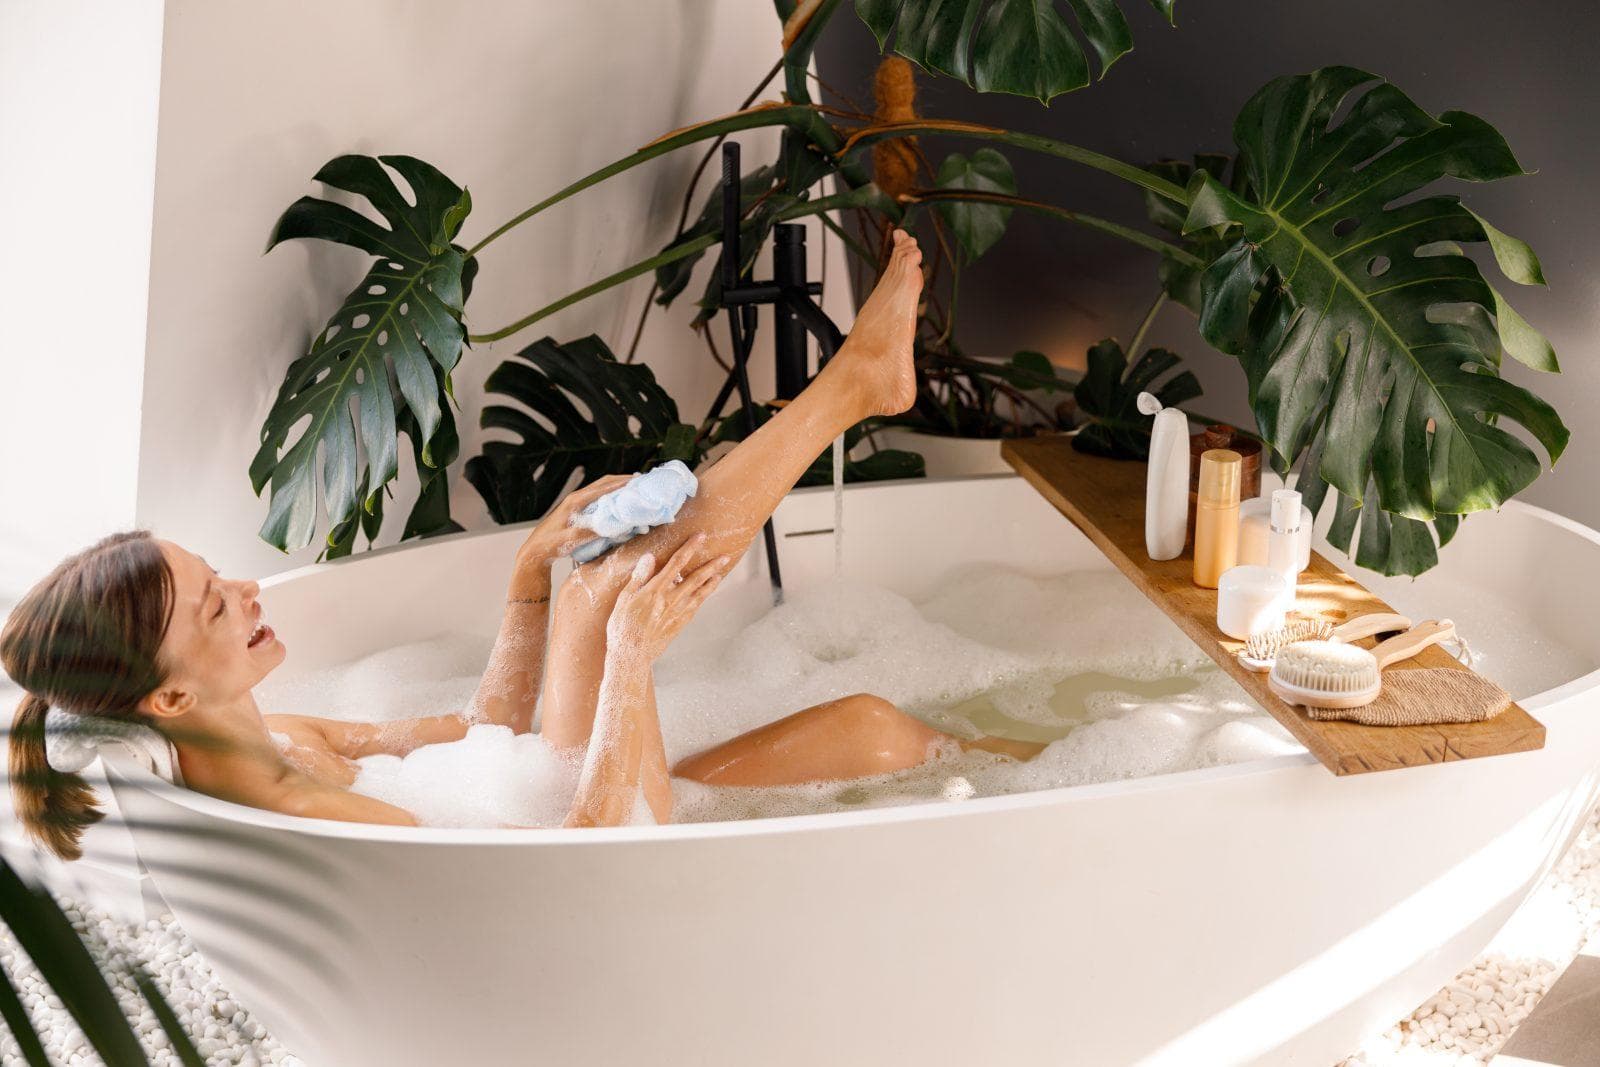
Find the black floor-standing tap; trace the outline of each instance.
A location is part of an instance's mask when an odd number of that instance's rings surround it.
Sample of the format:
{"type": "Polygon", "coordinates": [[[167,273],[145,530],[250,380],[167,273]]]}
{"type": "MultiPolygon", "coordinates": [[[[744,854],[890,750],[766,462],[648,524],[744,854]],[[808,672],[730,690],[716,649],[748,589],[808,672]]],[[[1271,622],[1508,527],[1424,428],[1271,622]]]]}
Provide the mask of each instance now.
{"type": "MultiPolygon", "coordinates": [[[[722,155],[721,212],[720,304],[727,310],[732,347],[732,368],[708,415],[708,422],[719,417],[731,394],[737,390],[748,434],[757,429],[756,413],[748,378],[748,361],[753,345],[759,304],[774,305],[777,396],[781,399],[794,399],[807,383],[807,334],[816,338],[819,348],[819,370],[844,341],[841,331],[811,298],[822,293],[822,285],[807,281],[805,230],[800,224],[779,224],[775,227],[774,278],[766,284],[752,281],[749,270],[741,271],[740,241],[741,203],[740,147],[737,142],[725,142],[722,155]]],[[[775,603],[782,602],[782,582],[774,526],[769,518],[763,533],[775,603]]]]}

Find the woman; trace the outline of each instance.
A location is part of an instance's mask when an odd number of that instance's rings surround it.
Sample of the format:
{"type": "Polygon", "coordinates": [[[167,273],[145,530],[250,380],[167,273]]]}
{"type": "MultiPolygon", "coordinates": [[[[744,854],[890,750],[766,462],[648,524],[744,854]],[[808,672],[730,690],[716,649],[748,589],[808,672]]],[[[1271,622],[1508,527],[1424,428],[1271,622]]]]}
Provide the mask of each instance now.
{"type": "MultiPolygon", "coordinates": [[[[48,766],[44,721],[51,706],[79,715],[145,723],[174,744],[183,785],[219,798],[292,815],[375,823],[415,824],[407,810],[349,791],[361,757],[461,739],[472,723],[489,722],[529,732],[542,686],[543,734],[555,748],[585,750],[582,771],[567,823],[571,826],[615,825],[628,819],[640,789],[659,823],[669,820],[672,800],[651,675],[653,663],[710,594],[806,467],[838,434],[867,416],[904,411],[914,399],[911,347],[922,280],[916,243],[898,231],[889,265],[838,354],[803,394],[701,476],[699,492],[671,522],[575,570],[552,600],[551,563],[593,534],[570,523],[577,510],[627,480],[608,477],[571,494],[538,524],[518,551],[498,639],[468,712],[375,725],[259,712],[251,691],[287,654],[263,618],[256,582],[222,579],[201,557],[141,533],[115,535],[61,565],[22,600],[0,634],[0,665],[25,691],[11,734],[11,775],[18,816],[29,833],[63,858],[76,858],[81,831],[101,817],[84,780],[48,766]]],[[[915,766],[947,737],[876,697],[859,693],[807,709],[683,760],[670,772],[710,784],[773,785],[883,773],[915,766]]],[[[1006,754],[1027,754],[1032,748],[989,739],[971,743],[1006,754]]]]}

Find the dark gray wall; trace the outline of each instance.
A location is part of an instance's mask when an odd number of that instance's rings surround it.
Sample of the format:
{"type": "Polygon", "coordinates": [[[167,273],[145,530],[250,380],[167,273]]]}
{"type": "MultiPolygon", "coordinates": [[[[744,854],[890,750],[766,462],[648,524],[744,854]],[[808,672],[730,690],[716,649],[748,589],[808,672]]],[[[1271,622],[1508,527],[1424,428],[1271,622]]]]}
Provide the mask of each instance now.
{"type": "MultiPolygon", "coordinates": [[[[1576,0],[1343,0],[1338,4],[1285,0],[1219,0],[1179,3],[1178,27],[1170,28],[1141,0],[1124,0],[1137,45],[1102,82],[1043,107],[1031,100],[975,94],[947,78],[921,77],[923,114],[978,121],[1052,136],[1135,162],[1232,149],[1231,119],[1250,94],[1271,78],[1333,64],[1355,65],[1391,79],[1428,110],[1467,109],[1497,125],[1531,175],[1485,187],[1457,186],[1469,204],[1501,228],[1530,242],[1542,258],[1549,290],[1501,285],[1522,313],[1552,339],[1565,372],[1559,377],[1537,374],[1508,361],[1507,376],[1554,402],[1574,434],[1565,459],[1524,494],[1526,499],[1600,527],[1600,471],[1589,423],[1600,408],[1600,367],[1595,359],[1600,243],[1592,186],[1600,168],[1600,5],[1576,0]]],[[[964,276],[959,334],[972,353],[1002,356],[1024,346],[1080,366],[1085,346],[1106,335],[1128,341],[1155,293],[1153,256],[1113,239],[1037,218],[1016,218],[1002,242],[964,276]]],[[[1009,150],[1022,194],[1124,222],[1143,221],[1140,198],[1122,182],[1061,162],[1009,150]]],[[[1186,309],[1169,306],[1159,317],[1150,339],[1184,354],[1207,390],[1199,410],[1249,423],[1241,373],[1231,359],[1205,348],[1186,309]]],[[[877,51],[871,35],[849,10],[840,10],[817,52],[820,75],[843,94],[868,102],[877,51]]],[[[935,163],[950,150],[972,151],[972,142],[929,140],[924,146],[935,163]]]]}

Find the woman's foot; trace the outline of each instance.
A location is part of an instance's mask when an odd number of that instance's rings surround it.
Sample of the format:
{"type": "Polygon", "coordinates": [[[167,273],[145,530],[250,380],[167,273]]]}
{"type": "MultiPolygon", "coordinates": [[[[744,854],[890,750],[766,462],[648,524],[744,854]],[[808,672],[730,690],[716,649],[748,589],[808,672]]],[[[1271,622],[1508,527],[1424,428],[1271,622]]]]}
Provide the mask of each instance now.
{"type": "Polygon", "coordinates": [[[837,376],[853,390],[860,392],[865,416],[898,414],[910,408],[915,400],[913,345],[923,280],[920,250],[915,240],[903,230],[895,230],[889,264],[860,311],[846,340],[824,371],[824,377],[837,376]]]}
{"type": "Polygon", "coordinates": [[[1029,742],[991,736],[985,736],[975,739],[958,739],[958,743],[964,751],[979,750],[1005,756],[1018,761],[1027,761],[1038,755],[1047,745],[1043,742],[1029,742]]]}

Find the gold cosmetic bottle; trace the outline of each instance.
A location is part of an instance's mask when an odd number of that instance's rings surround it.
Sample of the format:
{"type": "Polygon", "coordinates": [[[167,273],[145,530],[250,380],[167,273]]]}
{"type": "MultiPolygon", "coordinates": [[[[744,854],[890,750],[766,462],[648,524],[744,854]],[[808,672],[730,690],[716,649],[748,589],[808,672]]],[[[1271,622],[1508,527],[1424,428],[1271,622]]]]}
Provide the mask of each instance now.
{"type": "Polygon", "coordinates": [[[1226,449],[1212,449],[1201,455],[1197,493],[1193,577],[1194,584],[1207,588],[1217,588],[1222,574],[1236,563],[1239,531],[1242,458],[1238,452],[1226,449]]]}

